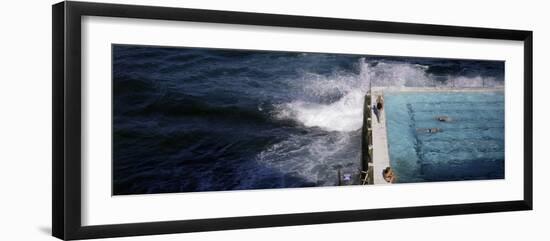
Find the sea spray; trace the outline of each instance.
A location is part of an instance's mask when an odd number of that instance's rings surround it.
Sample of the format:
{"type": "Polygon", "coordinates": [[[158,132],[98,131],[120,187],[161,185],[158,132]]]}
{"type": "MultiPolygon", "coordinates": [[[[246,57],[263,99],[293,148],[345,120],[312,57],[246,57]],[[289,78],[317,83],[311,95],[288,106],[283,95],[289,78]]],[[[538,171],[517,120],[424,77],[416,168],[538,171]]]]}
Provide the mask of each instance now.
{"type": "Polygon", "coordinates": [[[276,105],[274,109],[274,117],[278,119],[291,119],[307,127],[318,127],[327,131],[338,131],[345,132],[354,131],[362,127],[363,109],[364,98],[369,89],[369,82],[368,65],[362,57],[358,62],[359,74],[354,74],[337,72],[328,76],[324,76],[307,73],[305,75],[309,78],[302,82],[304,95],[313,95],[315,98],[299,98],[290,102],[276,105]],[[324,100],[334,96],[339,97],[328,102],[318,100],[324,100]]]}

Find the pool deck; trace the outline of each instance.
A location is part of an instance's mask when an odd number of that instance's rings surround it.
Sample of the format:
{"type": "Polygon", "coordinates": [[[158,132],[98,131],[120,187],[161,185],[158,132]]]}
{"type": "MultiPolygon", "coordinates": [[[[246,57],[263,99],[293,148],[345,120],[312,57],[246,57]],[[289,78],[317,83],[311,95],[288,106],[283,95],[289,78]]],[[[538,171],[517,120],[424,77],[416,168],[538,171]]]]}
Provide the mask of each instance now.
{"type": "MultiPolygon", "coordinates": [[[[383,179],[382,172],[385,168],[391,166],[389,155],[387,133],[385,110],[380,113],[380,122],[376,121],[375,113],[372,113],[372,147],[373,145],[372,161],[374,180],[374,184],[389,184],[383,179]]],[[[397,88],[379,87],[371,87],[371,105],[375,105],[377,96],[384,96],[384,91],[399,92],[481,92],[500,91],[504,91],[504,87],[461,87],[463,88],[455,87],[401,87],[397,88]]]]}
{"type": "MultiPolygon", "coordinates": [[[[383,179],[382,172],[385,168],[390,166],[390,161],[388,147],[387,135],[386,124],[385,111],[383,110],[380,114],[380,122],[377,121],[375,116],[373,113],[372,121],[372,125],[373,165],[374,184],[389,184],[383,179]]],[[[372,89],[371,92],[371,101],[372,105],[375,105],[377,96],[383,95],[383,90],[376,90],[372,89]]]]}

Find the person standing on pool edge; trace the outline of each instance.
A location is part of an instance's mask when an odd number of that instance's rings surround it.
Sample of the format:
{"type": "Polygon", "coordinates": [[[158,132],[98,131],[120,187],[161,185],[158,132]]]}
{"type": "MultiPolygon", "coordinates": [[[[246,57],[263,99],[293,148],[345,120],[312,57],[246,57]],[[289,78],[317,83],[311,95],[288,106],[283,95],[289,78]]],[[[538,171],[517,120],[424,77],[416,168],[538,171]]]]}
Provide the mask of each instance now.
{"type": "Polygon", "coordinates": [[[376,116],[378,124],[379,122],[380,124],[380,115],[383,108],[383,97],[380,95],[379,95],[376,100],[376,105],[373,105],[373,111],[376,116]]]}
{"type": "Polygon", "coordinates": [[[377,106],[378,105],[373,105],[372,108],[373,112],[376,117],[378,123],[380,123],[379,114],[380,114],[378,109],[377,106]]]}
{"type": "Polygon", "coordinates": [[[382,110],[384,102],[384,99],[382,95],[379,95],[376,100],[377,106],[380,111],[382,110]]]}

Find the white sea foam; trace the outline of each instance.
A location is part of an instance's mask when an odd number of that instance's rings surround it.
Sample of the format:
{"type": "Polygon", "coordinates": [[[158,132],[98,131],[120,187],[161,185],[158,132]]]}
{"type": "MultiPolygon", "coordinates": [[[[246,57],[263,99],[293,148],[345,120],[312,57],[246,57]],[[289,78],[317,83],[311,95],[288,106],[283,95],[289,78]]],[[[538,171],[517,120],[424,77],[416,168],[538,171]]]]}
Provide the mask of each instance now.
{"type": "Polygon", "coordinates": [[[340,167],[355,170],[359,168],[359,163],[360,153],[356,150],[360,143],[357,143],[357,136],[353,139],[353,135],[345,132],[332,132],[325,135],[318,136],[294,135],[281,142],[275,144],[258,155],[256,160],[264,165],[302,179],[317,185],[336,185],[338,181],[337,176],[337,171],[340,167]]]}
{"type": "Polygon", "coordinates": [[[502,86],[502,82],[501,81],[497,81],[496,79],[492,77],[486,78],[480,76],[470,77],[458,76],[460,77],[451,78],[448,82],[447,80],[447,85],[451,85],[454,87],[489,87],[502,86]]]}
{"type": "Polygon", "coordinates": [[[292,119],[302,124],[307,127],[318,127],[328,131],[334,131],[347,132],[359,129],[362,125],[364,98],[369,86],[367,70],[367,64],[361,59],[360,66],[360,72],[358,75],[354,74],[335,73],[328,77],[309,73],[305,74],[304,78],[301,82],[304,94],[319,97],[313,99],[318,99],[324,96],[338,96],[339,100],[323,102],[307,100],[299,98],[290,102],[277,105],[275,109],[275,117],[279,119],[292,119]]]}
{"type": "Polygon", "coordinates": [[[357,90],[348,93],[338,101],[330,104],[323,104],[306,102],[299,100],[288,103],[278,106],[279,110],[277,114],[277,118],[288,119],[294,119],[308,127],[319,127],[328,131],[354,131],[362,127],[363,106],[364,92],[357,90]]]}
{"type": "Polygon", "coordinates": [[[328,96],[340,96],[335,101],[323,102],[299,98],[288,103],[278,104],[275,108],[274,116],[279,119],[292,119],[308,127],[318,127],[328,131],[338,131],[345,132],[354,131],[362,127],[364,97],[370,86],[398,88],[405,87],[438,87],[442,86],[465,87],[488,87],[502,84],[492,78],[455,76],[433,76],[427,73],[428,67],[423,65],[391,62],[378,62],[370,64],[362,58],[359,62],[359,74],[341,73],[334,73],[328,77],[316,74],[305,73],[303,79],[295,82],[300,83],[304,95],[311,95],[319,97],[328,96]]]}
{"type": "Polygon", "coordinates": [[[427,68],[426,66],[416,64],[400,63],[377,62],[377,64],[373,66],[369,66],[367,69],[367,78],[371,81],[373,86],[397,87],[410,86],[426,86],[430,85],[434,82],[426,72],[427,68]]]}

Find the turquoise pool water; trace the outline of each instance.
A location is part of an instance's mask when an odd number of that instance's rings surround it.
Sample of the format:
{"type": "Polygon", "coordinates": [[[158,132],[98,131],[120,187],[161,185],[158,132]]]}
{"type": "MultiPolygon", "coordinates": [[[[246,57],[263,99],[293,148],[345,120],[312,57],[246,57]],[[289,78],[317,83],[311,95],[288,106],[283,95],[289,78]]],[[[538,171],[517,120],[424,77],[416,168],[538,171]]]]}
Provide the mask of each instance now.
{"type": "Polygon", "coordinates": [[[385,106],[388,135],[388,144],[391,164],[398,177],[397,181],[401,183],[416,182],[471,180],[504,179],[504,94],[500,92],[416,92],[412,93],[404,92],[391,92],[385,94],[385,106]],[[445,116],[449,121],[440,121],[436,118],[445,116]],[[429,132],[435,128],[437,132],[429,132]]]}

